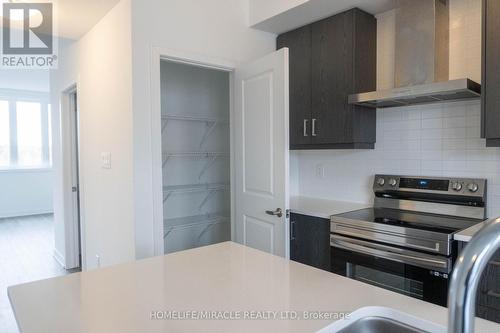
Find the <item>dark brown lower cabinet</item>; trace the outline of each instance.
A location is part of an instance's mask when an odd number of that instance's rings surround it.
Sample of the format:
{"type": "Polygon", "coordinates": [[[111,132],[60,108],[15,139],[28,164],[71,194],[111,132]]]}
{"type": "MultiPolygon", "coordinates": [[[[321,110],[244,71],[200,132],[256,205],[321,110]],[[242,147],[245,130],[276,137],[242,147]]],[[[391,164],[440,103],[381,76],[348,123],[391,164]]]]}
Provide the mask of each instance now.
{"type": "Polygon", "coordinates": [[[290,219],[290,259],[301,263],[325,270],[330,271],[330,220],[298,214],[291,214],[290,219]]]}
{"type": "MultiPolygon", "coordinates": [[[[489,264],[482,276],[479,285],[476,298],[476,315],[481,318],[499,323],[500,323],[500,251],[497,252],[494,258],[489,264]]],[[[465,247],[467,243],[462,243],[460,247],[465,247]]]]}

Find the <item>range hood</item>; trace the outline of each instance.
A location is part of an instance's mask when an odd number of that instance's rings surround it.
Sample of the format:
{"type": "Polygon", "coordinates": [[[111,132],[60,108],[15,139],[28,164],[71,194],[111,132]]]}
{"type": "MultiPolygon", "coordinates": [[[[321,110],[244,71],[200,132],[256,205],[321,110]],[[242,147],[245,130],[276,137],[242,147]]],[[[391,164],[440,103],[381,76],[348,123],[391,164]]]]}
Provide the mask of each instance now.
{"type": "Polygon", "coordinates": [[[396,19],[394,89],[380,90],[350,95],[348,100],[349,104],[359,105],[372,108],[382,108],[460,100],[475,99],[479,98],[481,94],[481,85],[467,78],[449,81],[449,5],[448,0],[397,0],[398,5],[396,9],[396,19]]]}

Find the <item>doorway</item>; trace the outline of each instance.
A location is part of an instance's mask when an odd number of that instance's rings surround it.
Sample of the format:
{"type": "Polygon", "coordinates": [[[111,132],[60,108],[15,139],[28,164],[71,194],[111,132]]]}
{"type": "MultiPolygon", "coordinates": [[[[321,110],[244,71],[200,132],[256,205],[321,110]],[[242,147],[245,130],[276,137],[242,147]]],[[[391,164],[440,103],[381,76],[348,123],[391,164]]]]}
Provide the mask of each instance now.
{"type": "MultiPolygon", "coordinates": [[[[167,143],[183,145],[182,137],[174,135],[165,142],[163,132],[175,133],[175,129],[169,129],[164,126],[174,126],[174,119],[181,103],[175,103],[176,98],[168,97],[163,90],[162,66],[167,62],[190,67],[195,71],[209,70],[222,72],[228,77],[229,85],[227,89],[229,101],[229,187],[229,211],[223,216],[229,219],[230,240],[281,256],[289,257],[289,229],[288,208],[289,204],[288,177],[288,49],[279,50],[248,63],[240,65],[221,59],[193,53],[155,47],[152,51],[151,75],[152,99],[151,130],[153,202],[153,230],[154,254],[161,255],[186,248],[178,247],[173,251],[169,250],[167,237],[171,236],[176,222],[192,221],[171,219],[166,213],[172,212],[164,203],[171,198],[169,183],[164,181],[174,174],[167,165],[171,162],[192,159],[208,159],[209,163],[204,164],[200,170],[202,175],[213,162],[221,157],[217,151],[199,150],[171,149],[167,143]],[[167,99],[174,105],[165,108],[167,99]]],[[[191,112],[200,106],[204,108],[203,89],[198,89],[192,94],[187,94],[180,102],[199,101],[185,111],[191,112]]],[[[200,134],[203,142],[205,130],[185,132],[196,137],[200,134]]],[[[201,121],[199,119],[182,119],[178,116],[177,123],[201,121]]],[[[196,200],[188,201],[185,205],[196,205],[196,200]]],[[[211,134],[213,125],[207,124],[208,133],[211,134]]],[[[210,123],[206,117],[201,123],[210,123]]],[[[181,85],[177,90],[187,88],[181,85]]],[[[216,81],[210,81],[209,86],[216,81]]],[[[177,209],[183,206],[173,206],[177,209]]]]}
{"type": "Polygon", "coordinates": [[[80,152],[78,98],[76,87],[68,93],[70,127],[71,157],[71,178],[72,218],[71,225],[68,229],[69,233],[70,248],[69,255],[71,259],[69,266],[75,266],[66,268],[82,268],[81,218],[81,213],[80,176],[80,152]]]}

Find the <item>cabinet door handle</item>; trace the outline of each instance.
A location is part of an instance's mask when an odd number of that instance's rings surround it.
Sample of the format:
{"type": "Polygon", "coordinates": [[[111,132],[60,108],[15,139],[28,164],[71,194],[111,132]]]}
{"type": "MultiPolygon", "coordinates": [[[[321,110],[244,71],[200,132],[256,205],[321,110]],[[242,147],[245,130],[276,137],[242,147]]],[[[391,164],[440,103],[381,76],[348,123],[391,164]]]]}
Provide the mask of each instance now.
{"type": "Polygon", "coordinates": [[[304,119],[303,124],[303,136],[306,137],[308,136],[307,131],[307,127],[308,119],[304,119]]]}
{"type": "Polygon", "coordinates": [[[488,296],[500,299],[500,293],[498,293],[492,290],[488,290],[487,293],[488,296]]]}
{"type": "Polygon", "coordinates": [[[295,221],[291,221],[290,224],[291,232],[291,236],[290,240],[294,240],[296,239],[295,234],[295,221]]]}
{"type": "Polygon", "coordinates": [[[318,136],[316,134],[316,123],[317,119],[312,119],[312,136],[314,137],[318,136]]]}
{"type": "Polygon", "coordinates": [[[499,266],[500,268],[500,261],[499,261],[493,260],[495,261],[491,261],[490,264],[494,266],[499,266]]]}

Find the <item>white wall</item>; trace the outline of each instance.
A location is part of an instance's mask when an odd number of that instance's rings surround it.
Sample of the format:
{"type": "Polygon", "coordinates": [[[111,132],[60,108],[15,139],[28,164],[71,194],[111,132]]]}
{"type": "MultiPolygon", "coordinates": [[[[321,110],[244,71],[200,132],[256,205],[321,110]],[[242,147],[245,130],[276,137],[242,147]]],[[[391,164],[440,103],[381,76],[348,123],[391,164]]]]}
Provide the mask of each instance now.
{"type": "Polygon", "coordinates": [[[52,198],[53,178],[51,169],[44,169],[28,170],[10,170],[0,171],[0,218],[50,213],[53,211],[53,202],[52,198]]]}
{"type": "Polygon", "coordinates": [[[275,50],[275,35],[250,29],[247,25],[248,17],[248,0],[213,0],[209,1],[189,0],[147,0],[132,2],[133,49],[134,109],[134,204],[135,211],[137,259],[153,255],[153,210],[151,132],[151,103],[150,78],[151,48],[155,46],[227,59],[234,62],[239,63],[251,60],[275,50]]]}
{"type": "Polygon", "coordinates": [[[16,69],[0,69],[0,88],[28,91],[45,92],[49,92],[50,86],[49,70],[38,70],[16,69]]]}
{"type": "Polygon", "coordinates": [[[249,25],[252,26],[282,13],[307,2],[311,0],[249,0],[249,25]]]}
{"type": "Polygon", "coordinates": [[[54,228],[55,252],[60,261],[64,263],[66,260],[67,247],[71,244],[66,244],[65,237],[65,221],[71,221],[72,218],[71,211],[64,208],[71,206],[72,201],[71,182],[71,173],[69,168],[64,168],[64,165],[70,165],[71,161],[70,155],[71,153],[70,146],[69,115],[65,112],[61,112],[61,93],[68,88],[76,83],[78,76],[78,71],[77,67],[78,59],[77,55],[78,49],[77,41],[60,39],[58,45],[60,59],[58,69],[52,70],[50,75],[51,85],[52,121],[53,162],[54,182],[54,188],[53,192],[54,200],[54,228]]]}
{"type": "MultiPolygon", "coordinates": [[[[438,176],[474,177],[487,178],[489,183],[488,213],[491,217],[500,215],[500,148],[485,148],[485,140],[480,138],[480,101],[472,101],[386,109],[378,109],[377,114],[377,142],[374,150],[358,151],[352,150],[293,152],[293,158],[297,160],[298,184],[298,194],[303,195],[358,202],[372,202],[371,188],[374,173],[385,173],[438,176]],[[326,170],[324,179],[316,176],[315,168],[319,164],[323,164],[326,170]]],[[[480,82],[480,0],[452,0],[450,18],[452,23],[450,55],[450,78],[469,77],[480,82]]],[[[390,21],[394,16],[390,13],[378,16],[378,84],[380,89],[392,86],[392,71],[394,53],[391,49],[394,24],[390,21]]]]}
{"type": "MultiPolygon", "coordinates": [[[[135,260],[133,208],[132,93],[131,0],[122,0],[90,31],[76,43],[67,43],[60,51],[60,68],[52,73],[52,87],[54,103],[60,100],[60,93],[74,83],[78,83],[78,89],[80,132],[80,166],[82,199],[83,236],[85,240],[84,257],[84,268],[89,269],[97,266],[96,254],[100,256],[100,262],[102,266],[135,260]],[[112,169],[101,169],[101,152],[110,152],[112,156],[112,169]]],[[[58,139],[62,143],[54,157],[54,163],[59,172],[63,166],[62,151],[67,153],[68,133],[59,133],[58,139]]],[[[60,172],[56,197],[68,200],[68,175],[60,172]]],[[[65,210],[60,210],[56,215],[58,226],[64,225],[64,219],[70,218],[65,210]]],[[[69,126],[67,115],[63,114],[57,120],[65,126],[69,126]]],[[[65,233],[58,231],[58,248],[65,248],[67,244],[61,246],[61,237],[65,233]]]]}
{"type": "Polygon", "coordinates": [[[248,0],[249,4],[249,25],[254,28],[264,31],[280,34],[344,11],[352,8],[357,7],[369,13],[380,13],[395,7],[395,0],[292,0],[248,0]]]}

